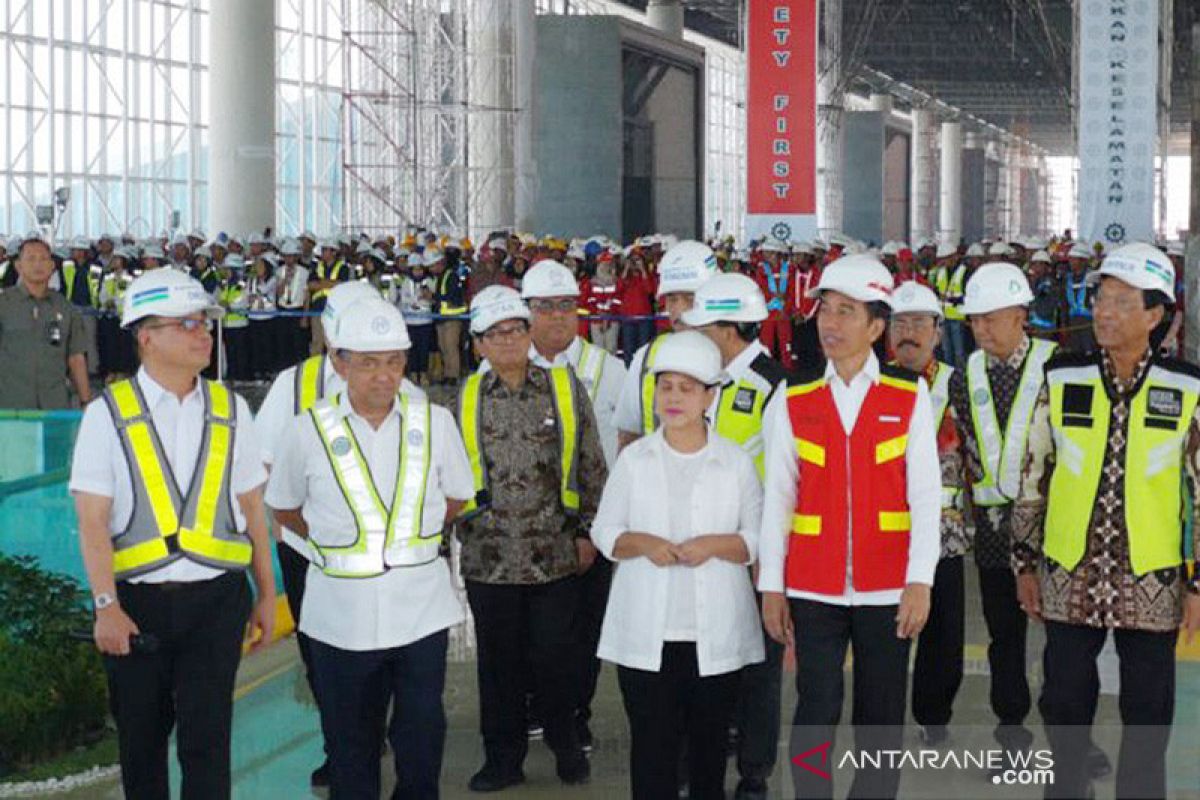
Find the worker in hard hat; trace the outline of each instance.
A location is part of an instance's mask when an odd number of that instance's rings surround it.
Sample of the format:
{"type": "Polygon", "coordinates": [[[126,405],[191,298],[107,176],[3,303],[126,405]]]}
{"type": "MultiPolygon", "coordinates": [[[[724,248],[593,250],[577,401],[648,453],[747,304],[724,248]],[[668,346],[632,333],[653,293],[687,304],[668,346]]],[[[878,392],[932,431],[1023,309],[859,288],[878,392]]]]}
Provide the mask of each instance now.
{"type": "MultiPolygon", "coordinates": [[[[262,451],[262,460],[270,470],[287,441],[292,420],[298,415],[303,415],[321,400],[332,397],[345,390],[345,362],[332,356],[338,346],[337,333],[341,312],[360,300],[380,297],[367,283],[352,281],[338,284],[328,293],[321,316],[330,352],[309,357],[276,376],[254,420],[255,432],[262,451]]],[[[296,624],[301,619],[312,548],[306,539],[283,524],[276,527],[276,549],[290,613],[296,624]]],[[[309,637],[301,630],[297,630],[297,644],[305,670],[305,676],[319,705],[320,697],[313,676],[309,637]]],[[[310,775],[313,787],[328,786],[329,768],[326,760],[310,775]]],[[[418,399],[424,397],[424,392],[402,376],[401,393],[418,399]]]]}
{"type": "Polygon", "coordinates": [[[604,619],[598,655],[618,665],[618,678],[631,733],[629,763],[633,798],[672,798],[678,795],[678,764],[686,751],[688,791],[693,798],[723,797],[728,730],[738,699],[742,668],[763,660],[761,629],[748,564],[754,561],[761,508],[761,488],[751,457],[736,444],[713,432],[707,423],[706,410],[715,402],[723,376],[720,351],[709,339],[693,330],[665,335],[653,368],[656,384],[654,401],[663,426],[623,451],[606,486],[591,534],[603,554],[619,562],[604,619]]]}
{"type": "MultiPolygon", "coordinates": [[[[615,356],[577,335],[579,287],[574,275],[558,261],[543,259],[527,271],[522,282],[521,295],[531,311],[529,360],[541,367],[570,366],[584,388],[591,405],[607,467],[611,468],[617,453],[617,433],[614,416],[625,377],[625,365],[615,356]]],[[[592,552],[592,565],[580,578],[579,612],[576,617],[577,631],[583,659],[576,723],[581,743],[589,751],[592,744],[590,725],[591,705],[600,671],[600,662],[595,655],[612,575],[612,562],[592,552]]]]}
{"type": "Polygon", "coordinates": [[[994,736],[1009,751],[1026,751],[1033,737],[1023,723],[1031,707],[1026,668],[1026,620],[1017,603],[1014,577],[1010,567],[1012,500],[1016,497],[1034,403],[1043,384],[1043,367],[1056,348],[1054,343],[1026,336],[1027,307],[1034,298],[1023,272],[1009,263],[995,262],[982,265],[969,279],[961,311],[968,318],[979,348],[970,355],[966,368],[951,377],[950,394],[959,427],[971,493],[972,517],[975,530],[975,552],[984,616],[989,636],[990,702],[998,723],[994,736]]]}
{"type": "MultiPolygon", "coordinates": [[[[340,243],[336,240],[330,239],[320,243],[319,258],[309,272],[307,289],[309,298],[309,308],[316,312],[323,312],[328,294],[337,284],[351,279],[351,269],[341,255],[340,243]]],[[[309,317],[311,329],[310,355],[320,355],[324,353],[327,346],[322,316],[309,317]]]]}
{"type": "MultiPolygon", "coordinates": [[[[678,243],[664,254],[658,268],[657,295],[674,330],[682,330],[687,327],[681,320],[682,313],[692,307],[695,292],[716,272],[716,257],[710,248],[700,242],[688,240],[678,243]]],[[[658,425],[653,406],[654,379],[651,371],[656,353],[657,338],[643,346],[633,355],[618,404],[615,421],[618,432],[619,447],[623,447],[640,436],[651,434],[658,425]]]]}
{"type": "Polygon", "coordinates": [[[1117,248],[1103,260],[1095,276],[1094,329],[1100,352],[1056,355],[1045,366],[1045,382],[1032,412],[1027,461],[1021,477],[1013,525],[1013,559],[1022,609],[1045,626],[1044,679],[1039,706],[1054,755],[1055,778],[1047,797],[1090,797],[1089,779],[1094,773],[1088,735],[1098,699],[1097,657],[1112,631],[1120,663],[1121,750],[1116,779],[1116,797],[1168,797],[1165,757],[1175,706],[1176,642],[1182,632],[1187,643],[1200,631],[1199,537],[1188,548],[1187,520],[1195,524],[1196,488],[1200,479],[1200,368],[1157,353],[1152,338],[1169,324],[1165,315],[1173,303],[1174,277],[1169,261],[1156,247],[1138,243],[1117,248]]]}
{"type": "Polygon", "coordinates": [[[791,318],[794,311],[793,294],[789,287],[795,278],[789,244],[769,235],[759,247],[761,259],[754,268],[753,275],[767,301],[768,318],[763,322],[760,337],[765,347],[785,368],[790,369],[793,364],[791,318]]]}
{"type": "MultiPolygon", "coordinates": [[[[718,346],[724,377],[708,411],[716,433],[740,446],[754,461],[760,481],[764,470],[763,413],[771,399],[786,388],[786,370],[767,353],[759,338],[761,324],[768,318],[767,304],[757,283],[749,277],[735,272],[714,275],[696,291],[693,307],[682,315],[682,322],[708,337],[718,346]]],[[[767,797],[767,779],[773,773],[778,750],[783,652],[784,647],[762,631],[766,659],[743,669],[735,720],[738,732],[737,763],[740,777],[734,800],[767,797]]]]}
{"type": "Polygon", "coordinates": [[[1028,279],[1033,295],[1029,308],[1029,325],[1031,334],[1036,337],[1056,342],[1058,336],[1061,288],[1054,273],[1052,259],[1047,251],[1039,250],[1032,255],[1027,268],[1028,279]]]}
{"type": "Polygon", "coordinates": [[[1096,346],[1092,321],[1092,304],[1093,284],[1088,281],[1093,255],[1091,249],[1083,243],[1075,243],[1068,252],[1068,269],[1063,278],[1061,314],[1066,326],[1064,349],[1079,353],[1091,352],[1096,346]]]}
{"type": "Polygon", "coordinates": [[[439,557],[443,527],[475,493],[470,468],[459,431],[450,412],[421,396],[400,391],[410,342],[402,315],[393,305],[375,295],[348,304],[327,330],[334,360],[345,377],[345,390],[326,397],[287,423],[273,466],[266,499],[280,525],[307,539],[312,553],[299,626],[308,639],[313,674],[320,689],[322,726],[329,755],[329,783],[332,797],[379,797],[382,739],[389,703],[395,707],[387,732],[397,776],[397,797],[437,797],[447,721],[442,704],[449,628],[465,619],[446,558],[439,557]]]}
{"type": "Polygon", "coordinates": [[[270,641],[274,625],[275,591],[262,491],[266,479],[246,402],[224,384],[198,377],[211,358],[213,320],[222,313],[198,282],[179,271],[161,268],[134,279],[123,298],[122,325],[134,330],[142,366],[134,378],[114,382],[85,411],[76,442],[70,485],[75,500],[83,558],[96,612],[94,639],[104,658],[112,710],[117,726],[124,794],[131,798],[169,798],[167,742],[175,727],[184,797],[228,797],[230,793],[230,749],[234,684],[248,619],[259,644],[270,641]],[[254,574],[254,597],[243,572],[254,574]]]}
{"type": "Polygon", "coordinates": [[[933,289],[915,282],[899,283],[888,300],[891,311],[888,328],[888,343],[898,365],[923,377],[929,387],[940,469],[942,491],[939,556],[932,591],[929,617],[917,643],[912,682],[912,711],[924,745],[932,747],[946,740],[954,702],[964,675],[963,649],[965,635],[964,556],[970,542],[963,515],[963,465],[960,440],[949,398],[949,384],[955,368],[936,359],[934,352],[941,336],[942,306],[933,289]]]}
{"type": "MultiPolygon", "coordinates": [[[[901,748],[906,705],[909,645],[925,626],[938,556],[942,489],[930,392],[921,377],[900,367],[879,363],[872,346],[885,330],[893,277],[878,260],[864,254],[843,257],[826,267],[817,290],[821,300],[817,323],[828,364],[799,372],[768,406],[763,430],[767,445],[759,578],[765,628],[776,641],[796,645],[798,698],[790,751],[800,757],[829,745],[841,714],[844,693],[843,666],[848,645],[853,649],[855,746],[868,751],[901,748]]],[[[898,768],[857,769],[850,797],[895,797],[900,780],[898,768]]],[[[796,765],[792,775],[798,797],[831,797],[833,782],[796,765]]]]}
{"type": "Polygon", "coordinates": [[[458,418],[474,476],[474,497],[467,505],[460,531],[462,543],[461,570],[476,628],[481,725],[486,761],[468,783],[472,791],[496,791],[524,781],[522,767],[527,750],[526,689],[532,683],[534,713],[544,724],[545,739],[555,756],[558,777],[567,785],[586,782],[591,771],[573,720],[578,701],[578,655],[574,624],[580,597],[579,577],[591,566],[595,551],[587,535],[607,471],[592,410],[583,384],[568,367],[542,367],[530,361],[529,311],[519,294],[509,287],[488,286],[471,300],[470,330],[476,346],[491,368],[467,377],[458,391],[458,418]]]}
{"type": "Polygon", "coordinates": [[[451,264],[443,251],[430,248],[425,251],[425,264],[435,282],[434,307],[438,316],[435,325],[435,330],[442,368],[441,383],[454,385],[462,375],[462,335],[468,309],[466,287],[467,269],[456,260],[451,264]]]}
{"type": "Polygon", "coordinates": [[[812,243],[801,242],[793,247],[793,264],[796,270],[792,280],[791,296],[793,312],[792,325],[793,331],[792,350],[795,365],[807,365],[822,360],[816,318],[819,300],[811,294],[819,283],[822,267],[823,250],[819,252],[812,243]]]}
{"type": "Polygon", "coordinates": [[[959,306],[962,302],[966,284],[970,276],[981,263],[986,253],[981,244],[975,243],[968,247],[964,257],[948,268],[945,286],[939,293],[943,302],[944,324],[942,347],[944,361],[961,370],[966,361],[967,356],[974,348],[974,342],[970,339],[971,335],[959,306]]]}

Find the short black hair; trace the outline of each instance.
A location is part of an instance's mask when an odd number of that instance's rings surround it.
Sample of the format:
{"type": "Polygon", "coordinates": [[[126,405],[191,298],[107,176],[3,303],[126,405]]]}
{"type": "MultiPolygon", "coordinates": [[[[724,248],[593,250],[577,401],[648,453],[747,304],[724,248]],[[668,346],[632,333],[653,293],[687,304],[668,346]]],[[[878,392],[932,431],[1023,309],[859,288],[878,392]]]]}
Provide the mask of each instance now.
{"type": "Polygon", "coordinates": [[[733,329],[740,340],[747,343],[752,343],[759,338],[761,330],[761,323],[755,322],[741,322],[719,321],[714,324],[723,327],[728,327],[733,329]]]}
{"type": "Polygon", "coordinates": [[[891,308],[886,302],[880,301],[870,301],[866,305],[868,316],[870,321],[881,320],[885,323],[889,321],[891,313],[891,308]]]}
{"type": "Polygon", "coordinates": [[[36,237],[23,240],[17,250],[16,256],[19,260],[23,256],[27,247],[31,245],[39,245],[45,248],[48,255],[53,256],[53,251],[49,243],[43,239],[36,237]]]}

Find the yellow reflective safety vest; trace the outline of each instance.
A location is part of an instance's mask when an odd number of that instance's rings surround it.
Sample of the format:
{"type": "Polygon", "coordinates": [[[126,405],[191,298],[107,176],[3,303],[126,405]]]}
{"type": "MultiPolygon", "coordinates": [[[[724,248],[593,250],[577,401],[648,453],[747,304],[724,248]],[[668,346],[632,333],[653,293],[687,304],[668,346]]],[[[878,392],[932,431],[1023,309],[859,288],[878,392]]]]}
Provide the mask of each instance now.
{"type": "MultiPolygon", "coordinates": [[[[951,377],[955,371],[954,367],[943,362],[939,362],[930,388],[930,396],[933,413],[935,436],[940,427],[949,407],[949,386],[951,377]]],[[[942,509],[954,509],[960,506],[961,490],[954,487],[942,486],[942,509]]]]}
{"type": "MultiPolygon", "coordinates": [[[[99,296],[101,284],[103,277],[103,268],[98,264],[93,264],[88,270],[86,281],[88,289],[87,305],[94,307],[99,307],[99,296]]],[[[65,260],[63,264],[64,293],[68,300],[78,305],[82,305],[75,296],[75,283],[78,266],[74,260],[65,260]]]]}
{"type": "Polygon", "coordinates": [[[327,365],[327,355],[313,355],[296,365],[294,376],[294,413],[298,415],[309,410],[320,400],[324,398],[325,380],[325,372],[327,365]]]}
{"type": "Polygon", "coordinates": [[[782,382],[786,381],[787,375],[782,366],[764,353],[760,353],[751,362],[744,375],[723,385],[718,398],[714,425],[716,433],[736,443],[753,458],[760,480],[764,477],[764,466],[765,447],[762,435],[762,416],[766,406],[782,382]]]}
{"type": "MultiPolygon", "coordinates": [[[[331,266],[327,265],[324,260],[318,260],[314,268],[314,272],[317,279],[322,281],[326,280],[339,281],[346,266],[344,260],[339,259],[331,266]]],[[[310,299],[314,301],[327,297],[330,290],[326,289],[321,289],[313,292],[310,299]]]]}
{"type": "Polygon", "coordinates": [[[958,306],[964,297],[967,267],[965,263],[960,263],[950,276],[948,281],[941,291],[945,319],[961,321],[966,318],[958,306]]]}
{"type": "Polygon", "coordinates": [[[355,539],[344,545],[322,544],[320,534],[309,537],[318,567],[329,576],[347,578],[366,578],[381,575],[392,568],[423,565],[437,558],[442,537],[440,532],[428,537],[421,535],[425,490],[431,462],[431,410],[428,400],[400,394],[398,398],[401,412],[400,458],[391,508],[382,500],[356,438],[346,417],[338,413],[339,396],[318,402],[308,412],[323,445],[335,478],[355,520],[355,539]]]}
{"type": "Polygon", "coordinates": [[[575,374],[584,387],[590,400],[594,403],[601,383],[607,352],[602,348],[592,344],[586,340],[580,338],[581,348],[578,361],[574,366],[575,374]]]}
{"type": "Polygon", "coordinates": [[[1008,504],[1017,496],[1033,410],[1043,381],[1044,366],[1056,349],[1056,344],[1040,339],[1031,339],[1016,393],[1012,403],[1005,430],[1001,431],[986,369],[986,353],[978,349],[969,356],[966,369],[966,383],[976,444],[983,473],[982,479],[972,485],[972,497],[976,506],[994,506],[1008,504]]]}
{"type": "MultiPolygon", "coordinates": [[[[1131,567],[1136,575],[1179,566],[1183,561],[1184,537],[1184,449],[1190,423],[1200,397],[1200,369],[1183,361],[1156,357],[1130,403],[1126,436],[1124,498],[1131,567]]],[[[1110,433],[1112,403],[1102,373],[1099,353],[1057,356],[1045,368],[1055,449],[1055,465],[1048,494],[1043,546],[1044,555],[1071,571],[1084,557],[1110,433]]]]}
{"type": "Polygon", "coordinates": [[[640,378],[639,410],[642,423],[642,434],[647,436],[653,433],[658,426],[658,420],[654,410],[655,375],[651,372],[658,350],[668,334],[660,334],[647,347],[646,354],[641,365],[640,378]]]}
{"type": "Polygon", "coordinates": [[[182,558],[224,570],[243,570],[251,563],[252,549],[249,537],[237,529],[230,486],[237,421],[235,395],[221,382],[200,380],[207,421],[190,487],[184,496],[176,483],[137,380],[129,379],[112,383],[102,395],[114,421],[129,468],[134,497],[133,513],[125,530],[113,538],[113,570],[118,581],[144,574],[182,558]]]}
{"type": "MultiPolygon", "coordinates": [[[[579,412],[580,399],[576,395],[570,367],[544,368],[550,378],[560,444],[560,502],[567,515],[578,515],[580,504],[577,473],[578,452],[580,445],[579,412]]],[[[459,518],[467,519],[483,511],[491,502],[486,463],[486,455],[483,450],[480,426],[480,408],[482,384],[486,374],[477,372],[465,378],[460,390],[459,403],[459,423],[474,480],[475,496],[465,504],[459,518]]]]}

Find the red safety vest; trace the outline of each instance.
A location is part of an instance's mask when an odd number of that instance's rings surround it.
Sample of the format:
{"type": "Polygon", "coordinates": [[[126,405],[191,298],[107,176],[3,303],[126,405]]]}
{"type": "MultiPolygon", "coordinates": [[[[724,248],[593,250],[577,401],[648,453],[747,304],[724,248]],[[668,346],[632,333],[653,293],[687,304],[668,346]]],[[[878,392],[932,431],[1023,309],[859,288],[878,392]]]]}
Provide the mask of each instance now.
{"type": "Polygon", "coordinates": [[[917,377],[910,372],[894,366],[880,366],[880,380],[869,389],[851,435],[845,434],[831,391],[824,376],[795,380],[789,384],[787,403],[799,465],[797,497],[787,555],[785,574],[787,589],[837,596],[845,591],[848,537],[852,542],[852,578],[855,591],[899,590],[905,586],[911,525],[907,496],[906,458],[907,436],[916,401],[917,377]]]}

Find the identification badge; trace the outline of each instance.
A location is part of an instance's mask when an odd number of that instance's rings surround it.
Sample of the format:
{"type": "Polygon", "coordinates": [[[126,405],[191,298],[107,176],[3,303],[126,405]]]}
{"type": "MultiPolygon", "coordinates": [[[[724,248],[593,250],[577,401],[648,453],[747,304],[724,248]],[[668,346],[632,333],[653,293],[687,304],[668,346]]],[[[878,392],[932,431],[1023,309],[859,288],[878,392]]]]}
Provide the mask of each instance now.
{"type": "Polygon", "coordinates": [[[1182,413],[1182,393],[1179,389],[1154,387],[1149,389],[1147,405],[1149,413],[1159,416],[1170,417],[1179,417],[1182,413]]]}
{"type": "Polygon", "coordinates": [[[331,444],[331,449],[335,456],[343,457],[351,452],[351,444],[348,438],[341,436],[335,439],[331,444]]]}
{"type": "Polygon", "coordinates": [[[408,444],[414,447],[418,447],[422,445],[424,441],[424,437],[421,431],[416,429],[411,429],[407,435],[408,444]]]}
{"type": "Polygon", "coordinates": [[[733,400],[733,409],[743,413],[750,413],[753,409],[757,393],[756,389],[745,387],[738,389],[733,400]]]}
{"type": "Polygon", "coordinates": [[[978,388],[973,395],[973,400],[976,406],[986,406],[990,401],[990,396],[989,391],[983,388],[978,388]]]}

